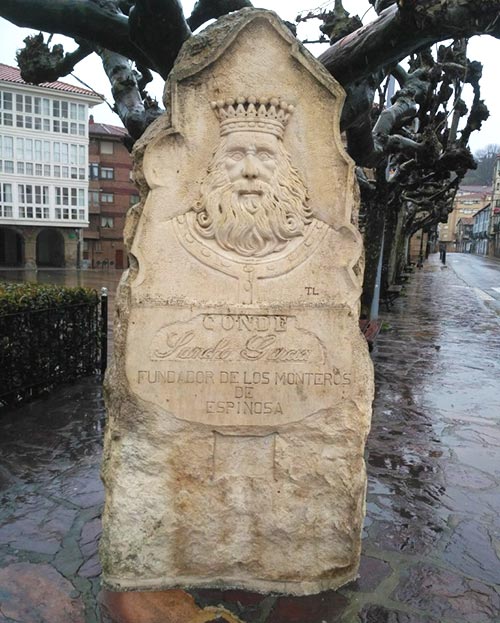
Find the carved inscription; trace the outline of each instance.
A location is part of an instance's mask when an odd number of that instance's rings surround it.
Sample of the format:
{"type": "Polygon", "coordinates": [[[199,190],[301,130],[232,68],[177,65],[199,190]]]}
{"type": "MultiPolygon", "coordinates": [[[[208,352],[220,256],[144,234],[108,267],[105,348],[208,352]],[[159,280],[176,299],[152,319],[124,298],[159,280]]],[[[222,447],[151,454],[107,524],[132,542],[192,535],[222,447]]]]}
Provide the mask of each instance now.
{"type": "Polygon", "coordinates": [[[307,296],[318,296],[319,294],[320,293],[316,291],[315,287],[307,286],[305,288],[307,296]]]}
{"type": "Polygon", "coordinates": [[[232,396],[230,400],[205,400],[204,407],[206,414],[265,415],[283,415],[283,408],[281,402],[270,400],[260,400],[255,395],[255,386],[327,386],[332,387],[351,384],[351,374],[336,369],[329,372],[289,372],[222,370],[216,374],[212,371],[198,370],[188,370],[179,372],[172,370],[138,370],[137,384],[154,384],[171,385],[175,384],[206,385],[230,385],[232,396]]]}
{"type": "Polygon", "coordinates": [[[231,371],[222,370],[216,375],[213,371],[197,370],[178,371],[170,370],[139,370],[137,374],[137,384],[172,384],[176,383],[183,384],[234,384],[241,389],[241,382],[247,386],[256,385],[302,385],[306,386],[319,385],[331,386],[346,385],[351,384],[351,374],[336,369],[331,372],[275,372],[267,371],[263,372],[257,371],[250,372],[237,370],[231,371]]]}
{"type": "Polygon", "coordinates": [[[319,339],[311,333],[297,327],[296,318],[291,316],[276,315],[224,314],[202,314],[186,323],[173,323],[162,328],[154,337],[151,347],[151,360],[214,362],[248,362],[257,361],[273,363],[295,363],[306,364],[323,363],[325,358],[324,348],[319,339]]]}
{"type": "MultiPolygon", "coordinates": [[[[162,405],[180,418],[217,425],[273,425],[304,418],[309,413],[336,403],[348,395],[348,387],[353,381],[349,361],[335,358],[335,336],[328,332],[329,342],[325,343],[315,332],[302,326],[295,314],[240,313],[232,310],[226,313],[210,312],[198,314],[190,319],[169,323],[151,332],[149,349],[145,351],[138,369],[130,370],[129,379],[141,397],[162,405]]],[[[320,326],[321,322],[314,312],[314,322],[308,321],[308,326],[320,326]]]]}

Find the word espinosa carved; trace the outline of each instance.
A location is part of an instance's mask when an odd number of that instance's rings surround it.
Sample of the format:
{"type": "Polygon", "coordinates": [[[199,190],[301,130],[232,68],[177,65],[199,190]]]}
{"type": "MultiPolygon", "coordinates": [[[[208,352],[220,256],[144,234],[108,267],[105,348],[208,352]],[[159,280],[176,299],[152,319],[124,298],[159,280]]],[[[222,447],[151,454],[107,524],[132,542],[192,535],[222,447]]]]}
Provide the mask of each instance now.
{"type": "Polygon", "coordinates": [[[282,372],[260,371],[222,370],[217,373],[210,370],[188,370],[184,371],[164,370],[139,370],[137,374],[137,385],[149,384],[154,385],[192,384],[218,386],[219,391],[224,387],[231,387],[231,393],[227,400],[217,400],[212,396],[207,396],[208,400],[204,400],[199,406],[207,416],[219,415],[240,416],[267,415],[284,416],[284,408],[279,400],[259,400],[254,394],[254,389],[260,385],[280,387],[285,385],[306,386],[343,386],[351,384],[351,374],[334,369],[330,372],[282,372]]]}

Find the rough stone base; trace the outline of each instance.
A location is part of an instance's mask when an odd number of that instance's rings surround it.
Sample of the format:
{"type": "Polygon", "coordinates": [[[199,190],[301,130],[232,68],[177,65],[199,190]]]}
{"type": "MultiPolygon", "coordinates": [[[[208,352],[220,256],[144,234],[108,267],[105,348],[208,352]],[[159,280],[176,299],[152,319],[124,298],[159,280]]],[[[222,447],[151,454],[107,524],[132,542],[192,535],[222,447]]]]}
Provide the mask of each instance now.
{"type": "Polygon", "coordinates": [[[182,587],[187,590],[193,589],[206,588],[223,590],[234,589],[246,590],[263,594],[274,593],[297,596],[312,595],[320,593],[324,591],[337,589],[358,578],[358,567],[354,570],[336,575],[335,578],[312,582],[284,582],[253,579],[246,582],[239,579],[228,577],[223,577],[216,580],[208,578],[204,580],[197,577],[182,577],[133,580],[129,581],[117,577],[107,576],[103,583],[105,588],[112,591],[160,591],[174,589],[182,587]]]}

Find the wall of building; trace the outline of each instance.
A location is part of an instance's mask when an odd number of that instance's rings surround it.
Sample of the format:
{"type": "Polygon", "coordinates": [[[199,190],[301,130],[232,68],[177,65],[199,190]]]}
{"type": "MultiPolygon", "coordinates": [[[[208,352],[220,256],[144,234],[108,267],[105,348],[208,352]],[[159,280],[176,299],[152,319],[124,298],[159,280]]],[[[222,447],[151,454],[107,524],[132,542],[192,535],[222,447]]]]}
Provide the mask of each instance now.
{"type": "Polygon", "coordinates": [[[489,204],[477,213],[473,218],[474,221],[472,234],[473,232],[472,252],[481,255],[487,255],[489,248],[489,235],[490,215],[491,209],[489,204]]]}
{"type": "Polygon", "coordinates": [[[457,244],[457,225],[460,219],[472,218],[476,213],[490,203],[492,191],[490,187],[467,187],[458,191],[455,199],[452,212],[449,214],[447,222],[443,224],[439,224],[438,232],[440,241],[447,244],[447,252],[454,252],[459,250],[457,244]]]}
{"type": "Polygon", "coordinates": [[[121,269],[126,268],[128,264],[126,251],[123,241],[123,232],[127,210],[138,200],[138,192],[131,180],[132,159],[122,140],[126,133],[123,128],[95,123],[89,125],[90,137],[89,153],[90,169],[89,192],[89,210],[90,218],[89,227],[84,233],[84,259],[90,268],[121,269]]]}
{"type": "Polygon", "coordinates": [[[494,172],[493,189],[490,221],[489,238],[488,255],[495,257],[500,258],[500,156],[497,156],[494,172]]]}
{"type": "Polygon", "coordinates": [[[80,258],[81,230],[88,226],[88,108],[100,100],[92,92],[59,82],[37,87],[23,83],[16,68],[0,64],[0,265],[14,265],[32,268],[40,263],[53,266],[78,267],[80,258]]]}
{"type": "Polygon", "coordinates": [[[473,218],[468,218],[464,219],[459,219],[457,223],[456,232],[456,251],[462,253],[468,253],[472,251],[473,239],[473,218]]]}
{"type": "Polygon", "coordinates": [[[409,254],[410,262],[416,264],[418,263],[422,253],[422,258],[425,259],[428,247],[430,243],[428,233],[420,230],[415,234],[411,238],[409,244],[409,254]]]}

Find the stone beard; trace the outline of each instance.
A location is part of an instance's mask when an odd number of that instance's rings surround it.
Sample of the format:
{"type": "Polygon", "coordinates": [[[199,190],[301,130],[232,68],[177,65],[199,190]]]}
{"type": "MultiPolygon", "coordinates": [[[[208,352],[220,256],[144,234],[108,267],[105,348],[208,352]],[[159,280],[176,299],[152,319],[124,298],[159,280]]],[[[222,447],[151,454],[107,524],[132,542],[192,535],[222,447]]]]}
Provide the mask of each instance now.
{"type": "Polygon", "coordinates": [[[307,204],[307,191],[281,140],[273,134],[259,131],[235,131],[222,136],[216,151],[208,167],[206,179],[201,183],[200,198],[193,209],[196,214],[196,230],[203,238],[215,240],[222,249],[234,252],[244,257],[260,258],[282,250],[290,240],[304,235],[307,225],[312,221],[312,213],[307,204]]]}

